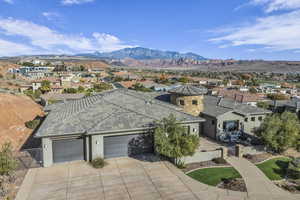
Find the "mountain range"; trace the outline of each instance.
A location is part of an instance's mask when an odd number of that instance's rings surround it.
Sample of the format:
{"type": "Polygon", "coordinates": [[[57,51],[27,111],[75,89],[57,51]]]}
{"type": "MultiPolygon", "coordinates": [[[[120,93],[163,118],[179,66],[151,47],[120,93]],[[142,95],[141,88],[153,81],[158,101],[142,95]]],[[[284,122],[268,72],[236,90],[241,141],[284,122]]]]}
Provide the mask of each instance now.
{"type": "Polygon", "coordinates": [[[203,57],[194,53],[181,53],[173,51],[165,51],[150,49],[148,48],[137,47],[133,48],[127,48],[111,52],[101,53],[97,51],[93,53],[88,53],[78,54],[75,56],[80,56],[92,58],[111,59],[124,59],[129,58],[137,60],[143,60],[160,59],[164,59],[173,60],[182,59],[201,60],[205,60],[207,59],[203,57]]]}

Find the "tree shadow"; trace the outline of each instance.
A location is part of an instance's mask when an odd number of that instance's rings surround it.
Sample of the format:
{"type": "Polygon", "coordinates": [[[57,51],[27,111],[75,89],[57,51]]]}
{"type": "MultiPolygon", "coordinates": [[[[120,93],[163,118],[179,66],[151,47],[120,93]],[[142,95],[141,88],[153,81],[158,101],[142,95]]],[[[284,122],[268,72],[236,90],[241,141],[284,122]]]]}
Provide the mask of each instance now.
{"type": "Polygon", "coordinates": [[[146,134],[142,134],[130,140],[128,146],[128,155],[133,158],[138,160],[150,162],[156,162],[161,160],[162,159],[158,156],[154,154],[154,138],[153,133],[144,133],[146,134]]]}

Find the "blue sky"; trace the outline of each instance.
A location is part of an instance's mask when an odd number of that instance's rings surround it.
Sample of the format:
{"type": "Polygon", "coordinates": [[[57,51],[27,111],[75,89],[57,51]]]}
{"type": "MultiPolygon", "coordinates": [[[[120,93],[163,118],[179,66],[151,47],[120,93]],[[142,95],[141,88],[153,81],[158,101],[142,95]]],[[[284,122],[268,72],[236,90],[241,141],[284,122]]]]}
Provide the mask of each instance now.
{"type": "Polygon", "coordinates": [[[69,54],[98,51],[105,52],[136,46],[165,50],[172,50],[182,52],[193,52],[209,58],[261,59],[276,60],[300,60],[300,0],[191,0],[185,1],[179,0],[40,0],[0,0],[0,56],[8,56],[30,54],[60,54],[65,53],[69,54]]]}

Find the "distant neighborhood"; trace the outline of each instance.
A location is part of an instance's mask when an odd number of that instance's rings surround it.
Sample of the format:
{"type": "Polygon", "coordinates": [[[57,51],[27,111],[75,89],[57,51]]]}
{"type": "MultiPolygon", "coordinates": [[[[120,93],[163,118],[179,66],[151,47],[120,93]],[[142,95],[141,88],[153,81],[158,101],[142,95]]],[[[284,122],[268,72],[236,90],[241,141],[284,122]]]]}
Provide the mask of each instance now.
{"type": "MultiPolygon", "coordinates": [[[[292,151],[293,157],[298,157],[300,144],[299,140],[300,92],[300,77],[296,74],[287,74],[244,72],[211,72],[188,70],[164,70],[137,68],[122,66],[115,60],[50,60],[30,57],[14,61],[4,62],[0,78],[1,85],[0,93],[20,98],[28,98],[34,104],[36,116],[24,122],[24,129],[30,129],[29,134],[17,143],[11,143],[13,137],[7,139],[17,153],[17,158],[22,161],[22,168],[44,167],[49,170],[58,164],[81,161],[86,161],[96,168],[102,168],[113,159],[130,158],[152,160],[161,159],[170,161],[189,176],[197,180],[196,173],[204,167],[235,165],[234,157],[251,161],[272,159],[275,153],[283,156],[283,152],[292,151]]],[[[243,181],[236,178],[233,171],[232,178],[222,179],[217,183],[230,190],[247,191],[243,181]]],[[[288,179],[281,187],[297,188],[297,184],[288,179]]],[[[216,60],[203,60],[205,64],[217,64],[216,60]]],[[[220,61],[231,65],[238,61],[220,61]]],[[[15,111],[9,113],[17,118],[15,111]]],[[[199,181],[206,183],[207,177],[199,181]]],[[[14,131],[14,135],[18,134],[19,128],[14,131]]]]}

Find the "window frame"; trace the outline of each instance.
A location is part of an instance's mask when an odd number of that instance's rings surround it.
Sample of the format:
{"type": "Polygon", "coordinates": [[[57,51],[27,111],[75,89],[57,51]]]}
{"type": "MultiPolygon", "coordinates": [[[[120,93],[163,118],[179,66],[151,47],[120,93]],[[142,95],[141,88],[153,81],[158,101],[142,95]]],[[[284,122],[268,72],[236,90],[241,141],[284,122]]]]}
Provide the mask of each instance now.
{"type": "Polygon", "coordinates": [[[192,100],[192,105],[198,105],[198,101],[196,100],[192,100]]]}

